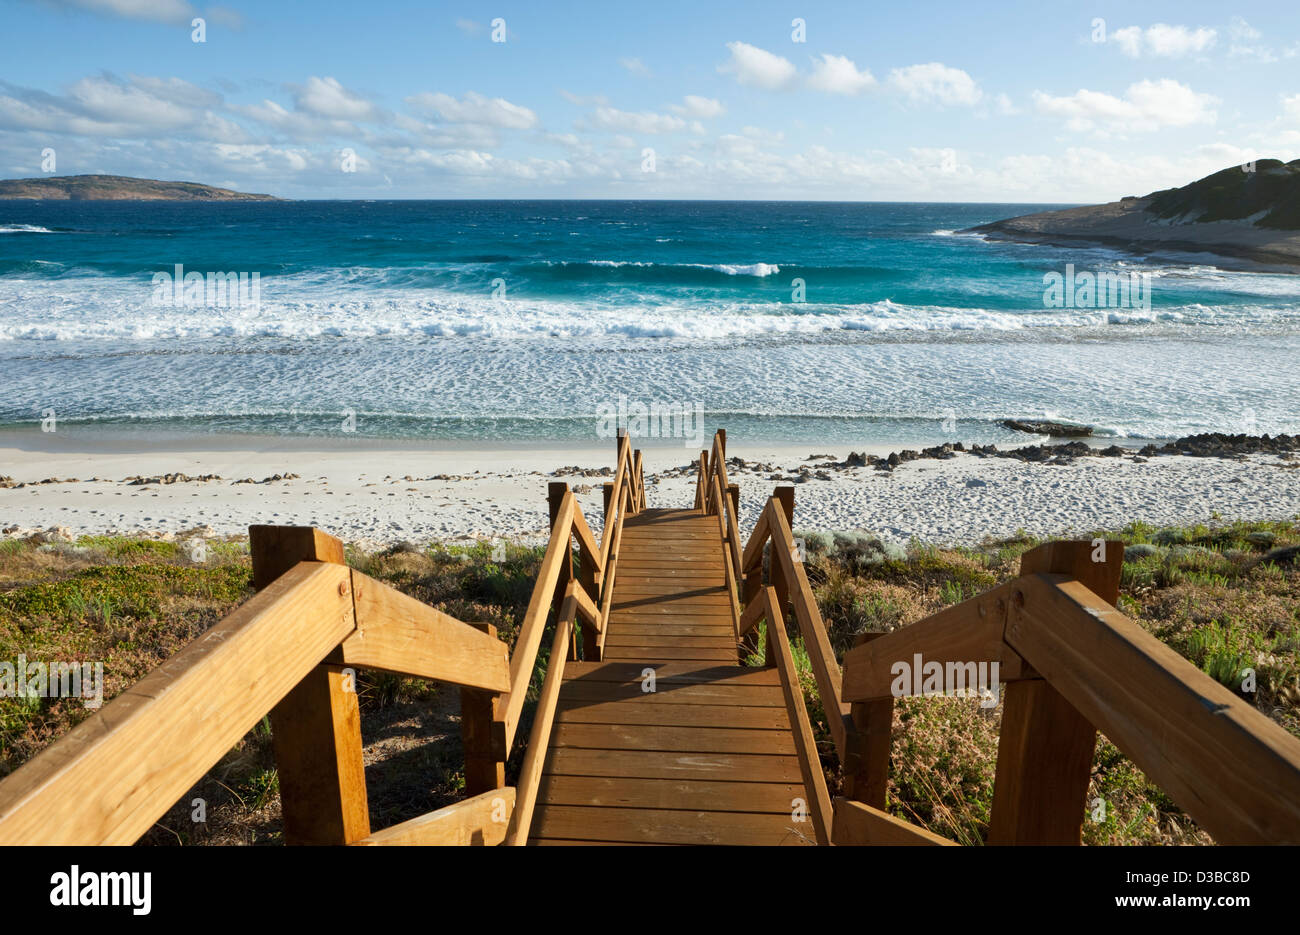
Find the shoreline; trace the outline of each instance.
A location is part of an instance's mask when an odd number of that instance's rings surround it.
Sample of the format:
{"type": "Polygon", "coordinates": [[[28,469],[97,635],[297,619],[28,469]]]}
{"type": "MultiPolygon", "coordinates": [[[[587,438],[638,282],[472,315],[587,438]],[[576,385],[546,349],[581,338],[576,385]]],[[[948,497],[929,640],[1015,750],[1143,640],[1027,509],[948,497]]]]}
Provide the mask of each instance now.
{"type": "MultiPolygon", "coordinates": [[[[284,439],[275,447],[254,450],[230,437],[205,447],[117,443],[95,446],[28,434],[23,444],[0,434],[0,528],[7,539],[41,534],[54,542],[83,535],[126,535],[173,539],[241,536],[251,524],[312,525],[362,546],[507,539],[528,545],[545,541],[548,481],[568,481],[588,522],[598,534],[602,524],[602,482],[613,479],[614,441],[596,446],[430,448],[424,444],[392,445],[385,440],[284,439]]],[[[1027,435],[1026,445],[1012,448],[954,445],[901,453],[884,444],[851,453],[842,446],[747,444],[733,438],[728,446],[729,473],[741,489],[740,528],[749,529],[776,485],[796,487],[795,529],[826,532],[866,530],[894,542],[960,543],[1017,534],[1058,535],[1122,527],[1136,520],[1159,526],[1239,519],[1288,519],[1300,514],[1300,460],[1291,447],[1249,451],[1260,439],[1233,449],[1179,445],[1101,448],[1075,442],[1039,446],[1027,435]]],[[[674,444],[642,448],[650,507],[683,507],[693,502],[695,449],[674,444]]]]}

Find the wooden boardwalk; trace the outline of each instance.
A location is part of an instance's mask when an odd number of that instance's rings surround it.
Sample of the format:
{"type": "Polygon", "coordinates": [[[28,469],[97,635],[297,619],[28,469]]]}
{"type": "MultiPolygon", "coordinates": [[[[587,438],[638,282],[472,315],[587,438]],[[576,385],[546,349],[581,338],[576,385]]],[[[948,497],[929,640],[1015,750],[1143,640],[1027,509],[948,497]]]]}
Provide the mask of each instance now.
{"type": "Polygon", "coordinates": [[[740,666],[732,604],[726,588],[723,544],[715,517],[698,510],[645,510],[625,520],[603,662],[566,664],[529,841],[536,844],[614,843],[639,844],[813,844],[809,823],[792,820],[798,799],[808,803],[779,674],[774,668],[740,666]]]}

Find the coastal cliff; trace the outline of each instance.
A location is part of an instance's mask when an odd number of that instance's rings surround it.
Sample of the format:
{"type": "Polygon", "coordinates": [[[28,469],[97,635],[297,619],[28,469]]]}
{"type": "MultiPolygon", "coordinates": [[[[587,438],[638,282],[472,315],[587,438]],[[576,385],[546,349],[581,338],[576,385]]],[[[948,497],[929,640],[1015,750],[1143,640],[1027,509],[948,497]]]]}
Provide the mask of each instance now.
{"type": "Polygon", "coordinates": [[[994,239],[1062,246],[1087,243],[1121,247],[1134,253],[1173,252],[1208,253],[1228,260],[1228,265],[1248,266],[1265,265],[1300,269],[1300,159],[1287,163],[1271,159],[1256,162],[1251,172],[1241,166],[1231,167],[1184,186],[1100,205],[1036,213],[993,222],[968,229],[994,239]]]}

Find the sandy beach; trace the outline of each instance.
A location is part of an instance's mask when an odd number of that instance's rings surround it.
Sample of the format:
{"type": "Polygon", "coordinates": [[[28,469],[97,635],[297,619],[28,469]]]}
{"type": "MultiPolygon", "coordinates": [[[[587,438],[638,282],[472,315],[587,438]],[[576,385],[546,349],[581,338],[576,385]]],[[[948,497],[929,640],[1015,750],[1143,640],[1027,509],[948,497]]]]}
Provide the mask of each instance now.
{"type": "MultiPolygon", "coordinates": [[[[386,441],[233,437],[156,445],[32,434],[0,436],[0,527],[7,537],[25,537],[54,527],[63,535],[121,534],[175,537],[242,535],[250,523],[313,525],[365,546],[504,538],[533,543],[545,536],[547,482],[568,481],[593,529],[601,526],[602,485],[613,465],[613,442],[598,447],[452,448],[386,441]]],[[[869,530],[889,540],[955,543],[1016,534],[1050,535],[1120,527],[1137,519],[1154,525],[1290,517],[1300,514],[1300,459],[1262,453],[1235,460],[1206,457],[1080,457],[1065,463],[1037,463],[959,453],[949,458],[907,461],[887,472],[871,466],[845,467],[846,449],[746,445],[733,439],[727,455],[745,461],[730,472],[741,490],[741,528],[748,530],[776,484],[796,484],[795,528],[826,531],[869,530]]],[[[648,503],[651,507],[689,506],[694,490],[691,450],[678,444],[644,448],[648,503]]],[[[888,448],[865,452],[885,457],[888,448]]]]}

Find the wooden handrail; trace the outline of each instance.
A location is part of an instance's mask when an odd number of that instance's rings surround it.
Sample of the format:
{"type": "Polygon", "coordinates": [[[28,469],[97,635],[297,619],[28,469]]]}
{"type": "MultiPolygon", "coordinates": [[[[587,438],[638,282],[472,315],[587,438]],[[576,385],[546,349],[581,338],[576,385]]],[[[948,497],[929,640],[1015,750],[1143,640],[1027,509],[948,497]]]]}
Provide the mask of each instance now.
{"type": "Polygon", "coordinates": [[[1042,676],[1221,844],[1300,843],[1300,740],[1186,660],[1077,581],[1060,575],[1029,575],[1017,579],[1009,614],[1006,639],[1042,676]]]}
{"type": "MultiPolygon", "coordinates": [[[[1123,543],[1095,541],[1047,543],[1022,557],[1021,575],[997,588],[849,651],[844,658],[843,693],[855,709],[883,703],[892,711],[891,668],[900,662],[913,666],[917,657],[942,665],[998,662],[998,679],[1007,684],[989,838],[991,843],[1078,843],[1096,730],[1100,730],[1220,844],[1300,843],[1300,741],[1118,611],[1111,602],[1118,593],[1123,543]],[[1112,596],[1104,599],[1080,579],[1085,577],[1112,596]]],[[[874,808],[837,799],[834,838],[837,843],[889,843],[921,831],[874,808]]],[[[888,726],[874,736],[870,769],[887,769],[888,726]]],[[[870,785],[883,804],[884,777],[876,775],[870,785]]]]}
{"type": "Polygon", "coordinates": [[[516,788],[505,787],[483,793],[379,831],[352,843],[357,846],[397,845],[401,846],[498,845],[505,839],[515,804],[516,788]]]}
{"type": "Polygon", "coordinates": [[[853,730],[849,707],[841,701],[841,673],[828,637],[818,606],[807,579],[802,562],[796,560],[794,541],[784,513],[777,499],[773,496],[766,507],[767,525],[773,537],[772,563],[779,563],[790,586],[790,597],[816,681],[831,735],[841,759],[845,756],[847,739],[853,730]]]}
{"type": "Polygon", "coordinates": [[[768,623],[767,632],[775,647],[775,653],[788,715],[794,735],[795,746],[804,786],[812,801],[806,803],[812,822],[817,843],[823,846],[831,843],[832,806],[806,707],[800,682],[775,590],[769,586],[763,589],[761,601],[756,601],[768,623]]]}
{"type": "Polygon", "coordinates": [[[494,691],[507,687],[506,645],[341,564],[301,561],[71,732],[0,783],[0,843],[85,844],[132,844],[249,730],[311,673],[334,660],[362,665],[494,691]],[[433,640],[442,650],[435,654],[417,644],[433,640]]]}
{"type": "Polygon", "coordinates": [[[578,600],[575,586],[570,582],[558,617],[549,662],[530,735],[528,748],[521,771],[515,807],[505,841],[506,845],[525,845],[527,841],[552,727],[573,625],[578,611],[578,600]]]}

